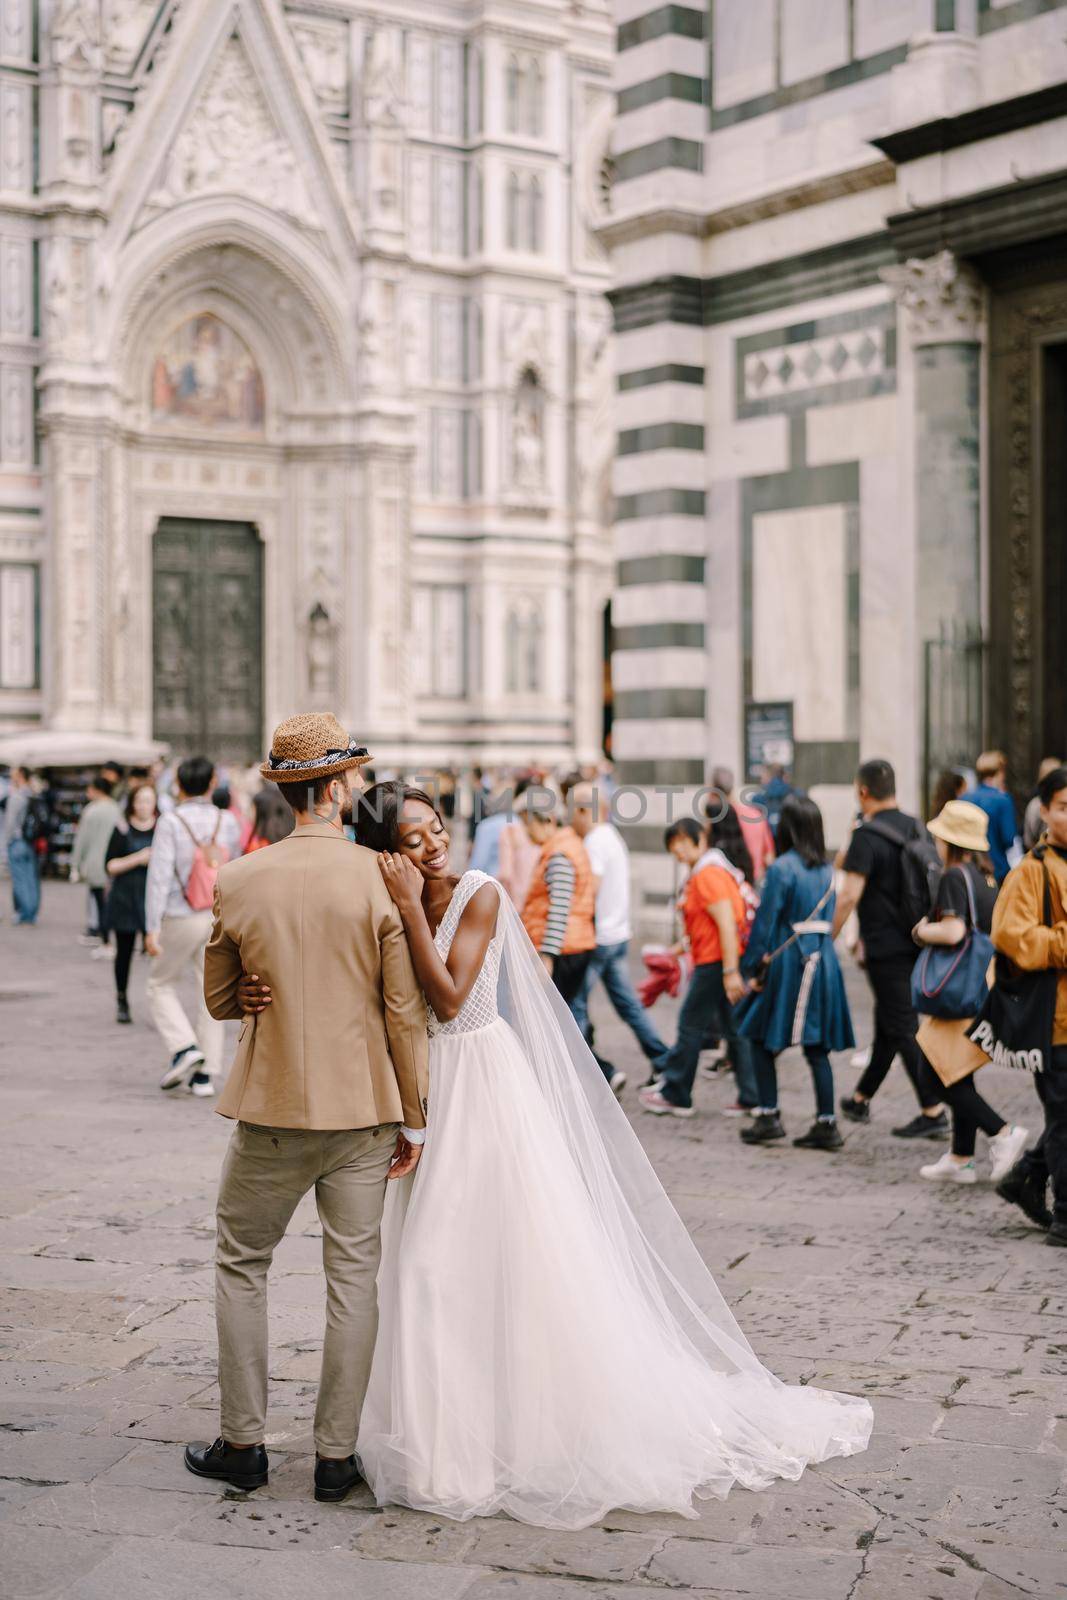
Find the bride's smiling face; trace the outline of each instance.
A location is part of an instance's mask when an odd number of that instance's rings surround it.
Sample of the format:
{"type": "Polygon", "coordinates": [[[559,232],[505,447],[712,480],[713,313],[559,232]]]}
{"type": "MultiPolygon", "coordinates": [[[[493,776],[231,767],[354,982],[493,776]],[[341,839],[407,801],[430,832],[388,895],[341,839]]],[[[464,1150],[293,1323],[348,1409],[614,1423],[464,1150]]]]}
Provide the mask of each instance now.
{"type": "Polygon", "coordinates": [[[398,825],[397,849],[414,863],[426,879],[445,878],[449,872],[448,852],[450,839],[442,821],[434,809],[423,801],[409,799],[404,802],[398,825]]]}

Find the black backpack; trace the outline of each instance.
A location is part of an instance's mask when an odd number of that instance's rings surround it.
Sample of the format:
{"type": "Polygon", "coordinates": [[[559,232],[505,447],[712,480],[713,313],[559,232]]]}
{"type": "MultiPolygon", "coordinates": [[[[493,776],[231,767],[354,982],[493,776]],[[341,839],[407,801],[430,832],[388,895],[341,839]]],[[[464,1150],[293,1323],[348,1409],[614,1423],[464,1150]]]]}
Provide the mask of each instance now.
{"type": "Polygon", "coordinates": [[[49,812],[47,804],[41,796],[32,796],[29,801],[22,822],[22,839],[31,846],[41,839],[47,837],[49,830],[49,812]]]}
{"type": "Polygon", "coordinates": [[[910,934],[915,925],[932,912],[943,871],[935,843],[925,828],[912,838],[905,838],[889,824],[880,823],[876,817],[863,822],[863,827],[878,834],[900,850],[902,885],[900,911],[904,930],[910,934]]]}

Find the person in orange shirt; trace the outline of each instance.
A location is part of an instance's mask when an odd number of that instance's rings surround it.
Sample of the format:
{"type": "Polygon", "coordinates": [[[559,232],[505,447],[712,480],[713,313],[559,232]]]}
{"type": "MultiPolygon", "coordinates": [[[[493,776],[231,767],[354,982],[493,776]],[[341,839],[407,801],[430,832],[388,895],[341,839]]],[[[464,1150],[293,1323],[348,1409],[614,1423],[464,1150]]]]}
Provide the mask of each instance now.
{"type": "Polygon", "coordinates": [[[730,1018],[730,1007],[741,999],[746,989],[740,975],[741,932],[746,922],[745,905],[734,877],[723,866],[710,862],[702,864],[707,848],[703,832],[693,818],[681,818],[667,829],[664,840],[668,851],[691,870],[684,897],[683,912],[693,971],[679,1016],[676,1045],[655,1063],[656,1080],[638,1093],[642,1108],[654,1114],[688,1118],[693,1115],[692,1092],[702,1042],[710,1032],[726,1037],[732,1066],[743,1075],[744,1065],[730,1018]]]}

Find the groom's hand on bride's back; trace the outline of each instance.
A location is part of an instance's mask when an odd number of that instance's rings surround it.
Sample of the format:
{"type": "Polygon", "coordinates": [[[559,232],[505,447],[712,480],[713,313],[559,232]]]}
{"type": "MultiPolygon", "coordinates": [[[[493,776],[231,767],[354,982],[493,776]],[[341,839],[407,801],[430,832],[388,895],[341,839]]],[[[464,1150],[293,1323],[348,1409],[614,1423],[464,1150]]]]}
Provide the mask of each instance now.
{"type": "Polygon", "coordinates": [[[247,1014],[254,1014],[263,1010],[272,1003],[271,988],[255,974],[242,970],[237,989],[237,999],[242,1011],[247,1014]]]}

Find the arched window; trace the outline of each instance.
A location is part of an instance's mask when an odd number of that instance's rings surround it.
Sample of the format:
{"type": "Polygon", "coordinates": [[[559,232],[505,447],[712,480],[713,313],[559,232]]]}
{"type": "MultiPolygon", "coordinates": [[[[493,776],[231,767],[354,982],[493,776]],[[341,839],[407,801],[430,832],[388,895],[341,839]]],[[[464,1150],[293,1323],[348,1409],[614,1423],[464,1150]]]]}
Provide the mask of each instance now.
{"type": "Polygon", "coordinates": [[[506,213],[506,244],[509,249],[518,249],[521,245],[521,218],[522,186],[518,172],[512,171],[508,173],[507,186],[506,213]]]}
{"type": "Polygon", "coordinates": [[[531,253],[540,253],[542,248],[543,226],[543,194],[541,180],[534,175],[529,182],[527,202],[527,212],[528,216],[526,246],[531,253]]]}
{"type": "Polygon", "coordinates": [[[542,66],[536,57],[531,57],[527,64],[525,76],[525,131],[534,138],[541,136],[543,123],[543,102],[544,86],[542,66]]]}
{"type": "Polygon", "coordinates": [[[529,693],[539,693],[541,689],[543,642],[543,623],[540,611],[535,609],[527,617],[524,632],[523,688],[529,693]]]}
{"type": "Polygon", "coordinates": [[[522,623],[516,608],[511,608],[505,618],[505,691],[510,694],[518,694],[520,685],[520,666],[522,623]]]}
{"type": "Polygon", "coordinates": [[[517,133],[521,131],[521,103],[522,75],[518,57],[514,54],[509,57],[506,72],[506,128],[509,133],[517,133]]]}

